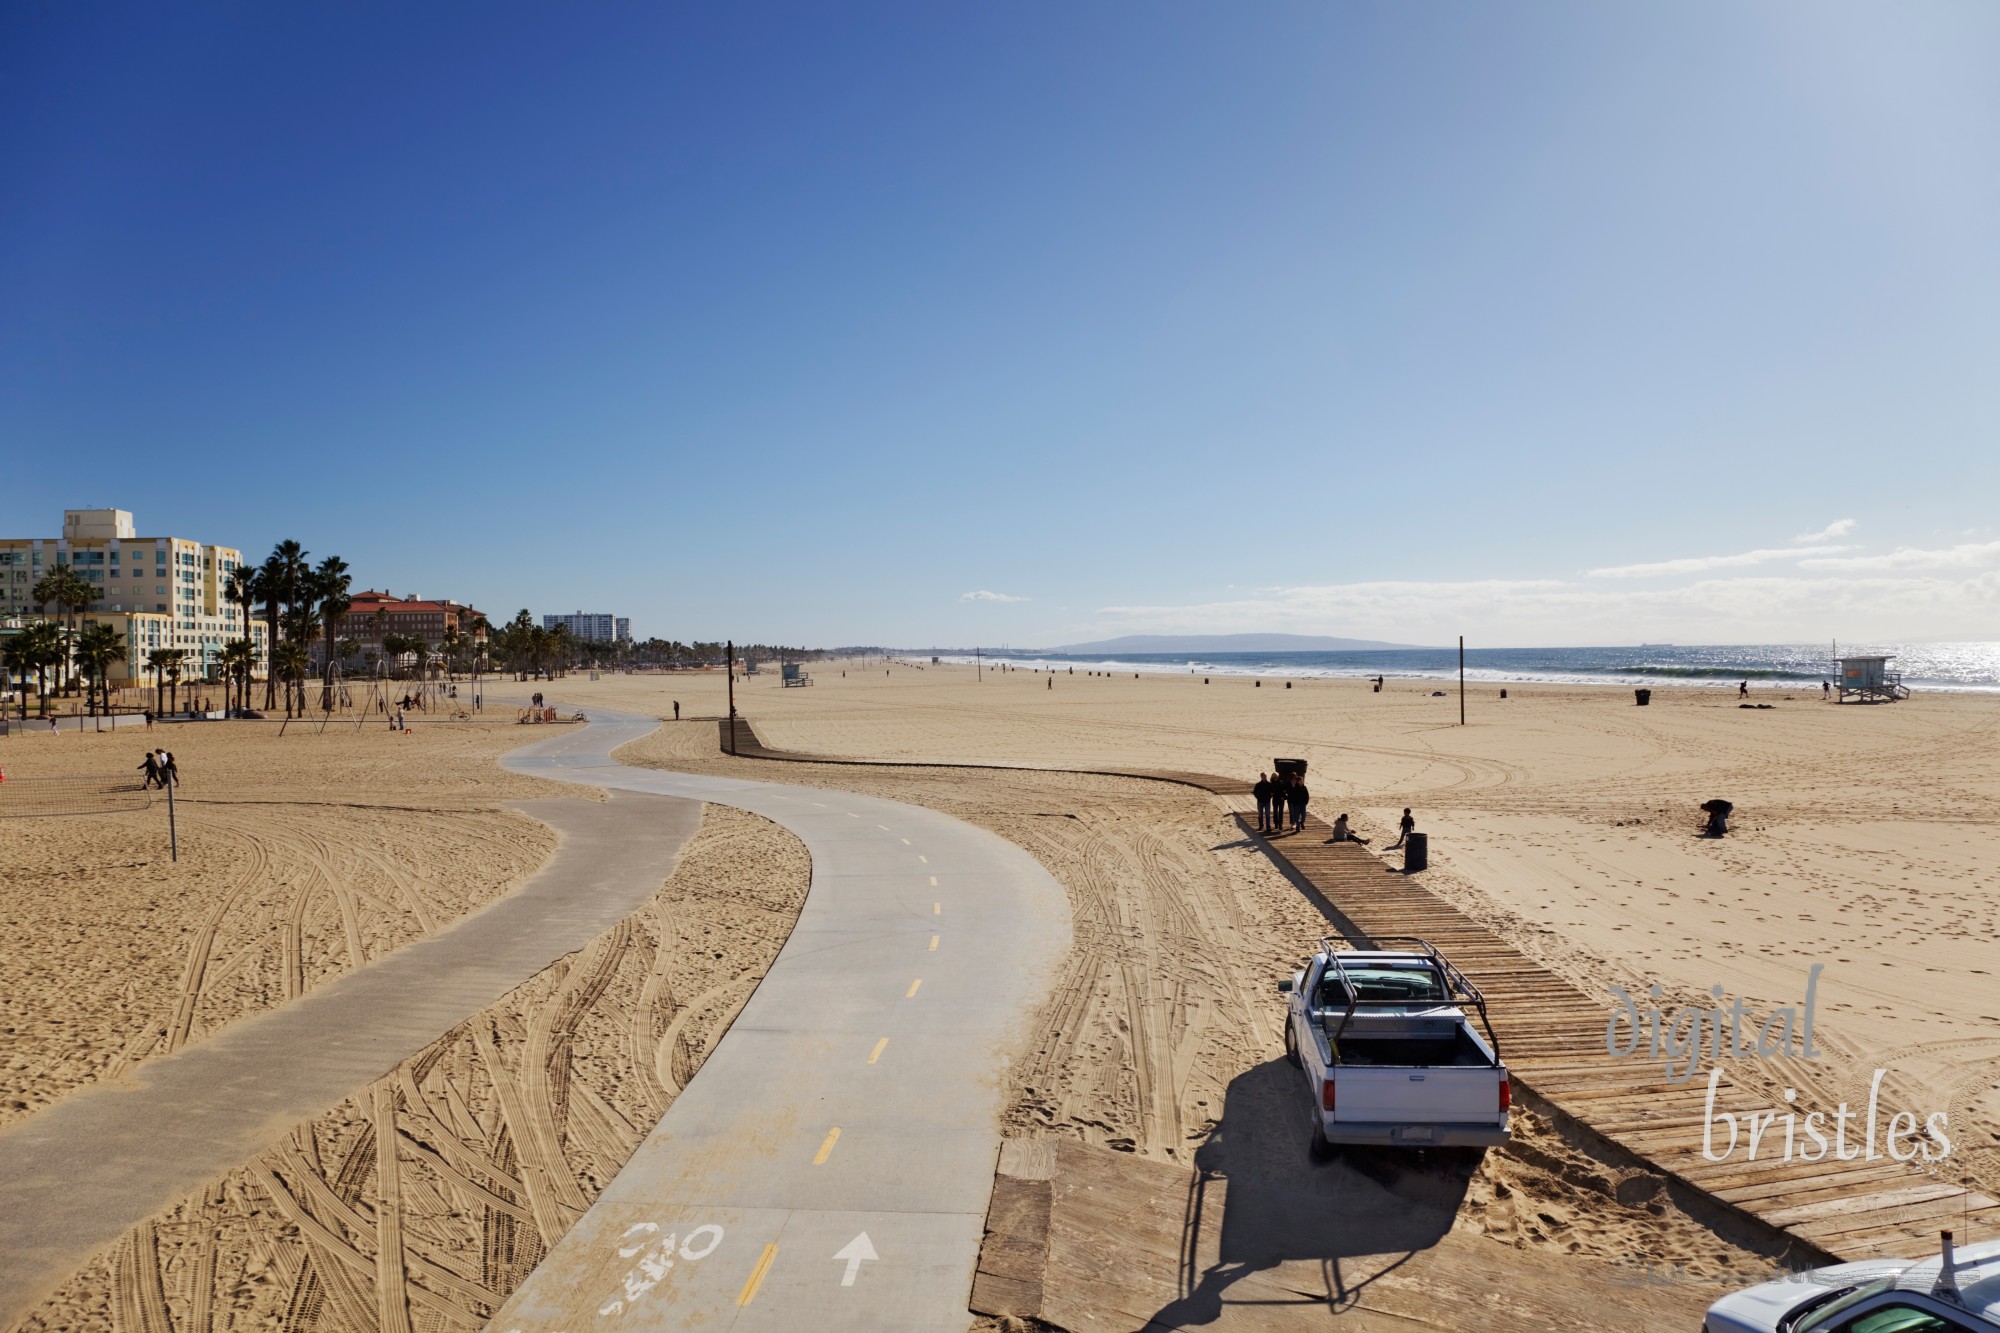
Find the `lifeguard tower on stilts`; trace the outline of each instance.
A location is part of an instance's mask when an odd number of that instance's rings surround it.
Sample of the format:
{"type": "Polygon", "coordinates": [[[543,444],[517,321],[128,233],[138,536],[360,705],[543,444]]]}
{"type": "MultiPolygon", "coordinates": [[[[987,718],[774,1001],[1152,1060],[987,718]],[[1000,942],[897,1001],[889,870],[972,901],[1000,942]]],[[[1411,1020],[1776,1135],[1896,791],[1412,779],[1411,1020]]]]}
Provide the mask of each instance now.
{"type": "Polygon", "coordinates": [[[1910,692],[1902,683],[1900,673],[1887,668],[1891,655],[1873,656],[1843,656],[1838,658],[1838,702],[1882,703],[1904,700],[1910,697],[1910,692]]]}

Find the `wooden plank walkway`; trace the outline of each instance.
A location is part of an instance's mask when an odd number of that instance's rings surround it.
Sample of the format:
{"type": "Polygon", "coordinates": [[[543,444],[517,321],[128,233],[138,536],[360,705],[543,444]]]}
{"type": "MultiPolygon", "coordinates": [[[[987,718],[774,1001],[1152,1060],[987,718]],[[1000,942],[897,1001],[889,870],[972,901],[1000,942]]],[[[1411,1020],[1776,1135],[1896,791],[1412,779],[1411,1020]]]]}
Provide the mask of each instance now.
{"type": "MultiPolygon", "coordinates": [[[[1664,1172],[1835,1259],[1933,1255],[1940,1229],[1955,1229],[1961,1241],[2000,1230],[2000,1201],[1885,1156],[1852,1162],[1746,1159],[1742,1129],[1736,1151],[1716,1163],[1701,1153],[1707,1069],[1685,1084],[1668,1085],[1658,1063],[1639,1055],[1621,1059],[1606,1051],[1606,1028],[1614,1007],[1584,992],[1357,843],[1331,843],[1331,827],[1309,814],[1303,833],[1263,839],[1241,801],[1232,801],[1239,823],[1317,904],[1337,933],[1358,945],[1380,936],[1412,935],[1427,938],[1463,969],[1484,991],[1500,1049],[1515,1079],[1577,1121],[1664,1172]]],[[[1233,799],[1250,796],[1250,783],[1208,775],[1162,770],[1049,770],[997,764],[931,764],[842,758],[777,751],[762,744],[746,718],[720,720],[722,749],[747,758],[860,766],[980,768],[1086,773],[1172,782],[1233,799]]],[[[1760,1152],[1782,1152],[1784,1102],[1738,1085],[1739,1065],[1726,1074],[1715,1108],[1737,1115],[1780,1113],[1760,1152]]]]}

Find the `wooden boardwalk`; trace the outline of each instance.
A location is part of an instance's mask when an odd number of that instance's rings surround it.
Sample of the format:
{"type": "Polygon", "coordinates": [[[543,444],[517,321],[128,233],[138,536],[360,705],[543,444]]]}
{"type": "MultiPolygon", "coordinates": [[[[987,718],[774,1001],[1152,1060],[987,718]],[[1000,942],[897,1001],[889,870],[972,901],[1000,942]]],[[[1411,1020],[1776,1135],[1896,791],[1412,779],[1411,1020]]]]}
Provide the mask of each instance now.
{"type": "MultiPolygon", "coordinates": [[[[1606,1033],[1613,1006],[1582,991],[1357,843],[1331,843],[1331,828],[1309,815],[1303,833],[1262,840],[1267,853],[1317,905],[1336,932],[1358,945],[1380,936],[1415,935],[1431,941],[1464,970],[1484,991],[1500,1048],[1514,1079],[1589,1129],[1683,1182],[1802,1242],[1805,1248],[1839,1260],[1935,1254],[1940,1229],[1956,1230],[1960,1243],[2000,1230],[2000,1201],[1886,1156],[1873,1161],[1782,1161],[1784,1103],[1732,1084],[1741,1065],[1726,1075],[1715,1109],[1735,1114],[1779,1112],[1754,1161],[1746,1158],[1747,1131],[1739,1129],[1735,1150],[1716,1163],[1702,1152],[1707,1064],[1687,1084],[1667,1084],[1658,1062],[1639,1055],[1621,1059],[1606,1051],[1606,1033]]],[[[722,749],[745,757],[862,766],[1024,769],[1022,765],[917,763],[839,758],[772,750],[741,717],[720,722],[722,749]]],[[[1088,773],[1179,783],[1231,799],[1250,795],[1249,783],[1179,771],[1103,769],[1088,773]]],[[[1255,838],[1253,818],[1233,799],[1240,825],[1255,838]]],[[[1797,1114],[1831,1108],[1800,1103],[1797,1114]]],[[[1729,1137],[1718,1126],[1717,1149],[1729,1137]]]]}

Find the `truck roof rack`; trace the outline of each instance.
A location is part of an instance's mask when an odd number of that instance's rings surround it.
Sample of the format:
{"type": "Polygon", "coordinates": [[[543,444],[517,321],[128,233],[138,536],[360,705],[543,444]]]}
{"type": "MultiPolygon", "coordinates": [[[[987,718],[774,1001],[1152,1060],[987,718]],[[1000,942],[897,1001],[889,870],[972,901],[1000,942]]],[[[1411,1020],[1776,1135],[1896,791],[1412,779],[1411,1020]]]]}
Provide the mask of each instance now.
{"type": "Polygon", "coordinates": [[[1428,940],[1414,936],[1369,936],[1371,948],[1363,950],[1344,948],[1345,941],[1328,935],[1319,941],[1319,947],[1339,976],[1348,996],[1348,1004],[1339,1026],[1331,1038],[1336,1046],[1358,1004],[1358,993],[1350,981],[1340,955],[1345,952],[1420,952],[1438,969],[1449,993],[1470,1002],[1488,1034],[1496,1060],[1499,1056],[1499,1043],[1490,1023],[1485,997],[1476,985],[1428,940]]]}

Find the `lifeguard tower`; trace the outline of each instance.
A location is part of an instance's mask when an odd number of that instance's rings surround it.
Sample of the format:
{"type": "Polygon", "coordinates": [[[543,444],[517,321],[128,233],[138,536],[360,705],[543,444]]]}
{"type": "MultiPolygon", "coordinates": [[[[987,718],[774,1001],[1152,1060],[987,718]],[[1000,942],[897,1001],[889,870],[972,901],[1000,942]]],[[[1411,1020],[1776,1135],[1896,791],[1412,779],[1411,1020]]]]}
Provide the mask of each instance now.
{"type": "Polygon", "coordinates": [[[812,682],[811,676],[803,671],[799,663],[783,663],[781,667],[781,684],[786,688],[811,686],[812,682]]]}
{"type": "Polygon", "coordinates": [[[1888,669],[1889,656],[1838,657],[1838,702],[1844,703],[1852,700],[1863,703],[1892,702],[1909,698],[1909,690],[1902,684],[1900,673],[1888,669]]]}

